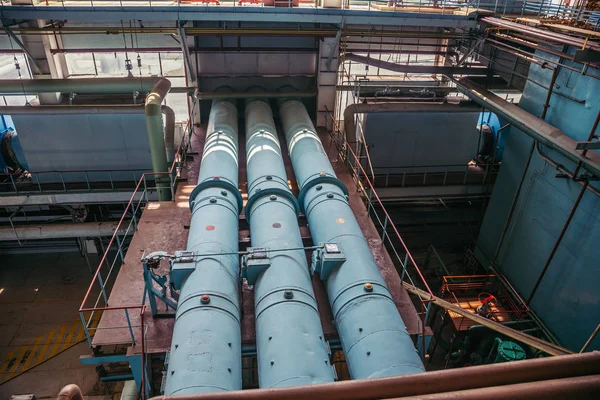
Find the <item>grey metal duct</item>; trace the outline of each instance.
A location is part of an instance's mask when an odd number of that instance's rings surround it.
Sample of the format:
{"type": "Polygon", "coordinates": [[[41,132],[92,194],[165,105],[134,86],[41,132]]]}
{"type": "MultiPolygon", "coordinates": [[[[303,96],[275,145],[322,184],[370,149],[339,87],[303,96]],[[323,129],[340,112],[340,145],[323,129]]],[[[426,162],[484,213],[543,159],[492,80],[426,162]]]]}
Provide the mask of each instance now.
{"type": "Polygon", "coordinates": [[[70,79],[48,79],[0,80],[0,94],[30,94],[58,92],[63,93],[94,94],[129,94],[137,91],[141,93],[149,92],[157,83],[162,78],[156,77],[138,77],[134,78],[92,78],[70,79]]]}
{"type": "MultiPolygon", "coordinates": [[[[66,223],[62,224],[58,223],[48,224],[17,226],[14,229],[10,226],[6,226],[0,227],[0,241],[34,240],[53,239],[91,237],[101,237],[112,236],[117,228],[118,222],[86,222],[82,223],[66,223]]],[[[129,221],[124,221],[118,234],[122,235],[126,233],[129,235],[133,235],[134,229],[130,229],[128,233],[126,230],[129,225],[129,221]]]]}
{"type": "Polygon", "coordinates": [[[541,144],[560,153],[575,163],[581,162],[584,168],[596,176],[600,177],[600,154],[593,151],[589,152],[584,156],[576,150],[577,142],[569,137],[562,131],[513,104],[505,100],[486,89],[472,82],[467,78],[463,78],[458,80],[454,80],[459,91],[488,110],[500,115],[511,124],[528,135],[541,144]]]}
{"type": "Polygon", "coordinates": [[[482,76],[493,75],[492,71],[486,68],[478,67],[462,67],[440,66],[432,66],[412,65],[398,64],[384,61],[370,57],[360,56],[353,53],[346,53],[345,59],[388,70],[402,73],[421,74],[432,74],[455,75],[475,75],[482,76]]]}
{"type": "Polygon", "coordinates": [[[344,111],[344,130],[349,143],[356,141],[356,127],[354,121],[355,114],[366,113],[389,112],[399,113],[408,112],[476,112],[480,111],[480,107],[470,102],[465,103],[454,104],[442,103],[357,103],[349,105],[344,111]]]}

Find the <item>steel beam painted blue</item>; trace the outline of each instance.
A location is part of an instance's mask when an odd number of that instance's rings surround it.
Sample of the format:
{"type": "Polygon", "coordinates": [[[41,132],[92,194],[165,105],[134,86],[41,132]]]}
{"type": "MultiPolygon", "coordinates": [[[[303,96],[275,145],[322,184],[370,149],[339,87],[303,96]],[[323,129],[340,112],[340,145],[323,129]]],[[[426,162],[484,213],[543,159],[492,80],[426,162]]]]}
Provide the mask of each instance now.
{"type": "Polygon", "coordinates": [[[325,278],[327,292],[351,377],[357,379],[391,376],[424,372],[424,368],[367,243],[348,203],[347,190],[343,183],[337,178],[305,107],[299,100],[282,100],[279,109],[291,159],[300,189],[299,201],[307,218],[314,243],[336,243],[341,249],[346,261],[332,269],[325,278]]]}
{"type": "Polygon", "coordinates": [[[360,24],[367,25],[450,27],[468,29],[476,27],[476,20],[463,16],[450,14],[446,15],[356,10],[317,8],[276,8],[266,7],[262,8],[242,7],[165,6],[121,6],[115,3],[115,6],[55,6],[1,6],[0,10],[4,19],[36,19],[89,20],[112,21],[128,19],[168,21],[170,20],[209,21],[287,22],[294,23],[360,24]]]}
{"type": "Polygon", "coordinates": [[[260,388],[294,386],[333,382],[334,376],[327,346],[322,329],[298,222],[298,204],[289,187],[278,138],[270,106],[267,102],[260,100],[249,100],[246,106],[246,144],[248,187],[249,197],[245,212],[250,224],[251,242],[254,249],[260,248],[267,257],[262,259],[261,263],[249,264],[255,259],[247,258],[245,268],[249,278],[249,283],[254,284],[256,338],[259,381],[260,388]],[[260,268],[256,274],[251,272],[251,268],[260,268]]]}
{"type": "MultiPolygon", "coordinates": [[[[177,395],[238,390],[242,387],[239,293],[238,219],[242,204],[238,189],[238,121],[236,105],[228,100],[215,100],[212,105],[197,186],[190,195],[190,205],[192,212],[187,248],[186,259],[179,262],[186,264],[189,276],[180,280],[180,292],[167,371],[165,395],[177,395]]],[[[178,267],[175,262],[172,266],[172,272],[178,267]]]]}

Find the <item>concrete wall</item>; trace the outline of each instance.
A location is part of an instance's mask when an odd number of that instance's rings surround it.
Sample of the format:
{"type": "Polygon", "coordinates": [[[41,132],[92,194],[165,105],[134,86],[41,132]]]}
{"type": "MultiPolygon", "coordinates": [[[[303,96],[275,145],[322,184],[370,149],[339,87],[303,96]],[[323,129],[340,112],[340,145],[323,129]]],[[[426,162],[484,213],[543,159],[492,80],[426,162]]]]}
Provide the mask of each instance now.
{"type": "MultiPolygon", "coordinates": [[[[584,196],[565,236],[531,304],[533,308],[564,346],[576,351],[581,348],[600,320],[600,263],[600,198],[588,191],[584,196]]],[[[534,153],[505,239],[497,261],[500,269],[524,298],[529,297],[582,186],[568,179],[556,177],[557,171],[534,153]]],[[[501,169],[482,226],[476,250],[479,259],[486,267],[492,260],[515,192],[522,175],[532,140],[520,131],[513,128],[508,136],[501,169]]],[[[600,107],[600,81],[562,68],[558,77],[546,120],[576,140],[585,141],[600,107]]],[[[519,106],[535,115],[540,115],[546,94],[544,89],[528,81],[519,106]]],[[[552,72],[531,64],[529,77],[548,86],[552,72]]],[[[552,151],[545,150],[546,154],[570,170],[574,171],[574,164],[552,151]]],[[[597,337],[590,348],[600,349],[600,337],[597,337]]],[[[588,69],[590,74],[600,75],[600,70],[588,69]]],[[[544,53],[544,57],[557,58],[544,53]]]]}

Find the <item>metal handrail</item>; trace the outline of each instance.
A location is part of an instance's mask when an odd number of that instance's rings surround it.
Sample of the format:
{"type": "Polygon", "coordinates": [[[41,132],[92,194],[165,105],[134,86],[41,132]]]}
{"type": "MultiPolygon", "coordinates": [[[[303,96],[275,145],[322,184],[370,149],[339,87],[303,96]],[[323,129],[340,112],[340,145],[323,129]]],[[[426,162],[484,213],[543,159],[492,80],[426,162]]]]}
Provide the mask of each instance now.
{"type": "Polygon", "coordinates": [[[366,209],[368,214],[374,222],[377,221],[381,230],[382,247],[388,245],[402,269],[399,275],[402,283],[408,282],[413,288],[417,287],[408,270],[409,262],[414,268],[428,296],[423,297],[421,294],[417,294],[421,303],[421,312],[415,312],[421,323],[416,348],[420,347],[422,360],[425,360],[426,346],[425,336],[427,322],[432,308],[431,303],[435,297],[410,251],[388,213],[377,193],[372,182],[361,164],[359,158],[349,144],[330,110],[325,106],[327,118],[332,120],[332,128],[329,132],[332,140],[335,144],[339,154],[345,162],[357,187],[357,191],[363,194],[363,198],[367,200],[366,209]],[[401,245],[405,253],[402,260],[388,232],[388,225],[390,225],[393,232],[393,236],[401,245]],[[378,212],[374,212],[371,217],[371,209],[374,209],[375,202],[385,217],[383,222],[378,212]],[[364,195],[368,192],[368,196],[364,195]]]}
{"type": "MultiPolygon", "coordinates": [[[[456,8],[464,8],[468,11],[463,15],[455,15],[465,19],[469,18],[469,12],[476,12],[480,7],[480,0],[415,0],[393,1],[393,8],[388,0],[342,0],[341,9],[354,9],[362,11],[377,12],[429,13],[434,12],[443,15],[451,15],[456,8]],[[385,6],[380,9],[376,6],[385,6]]],[[[200,11],[219,6],[235,8],[240,7],[239,0],[181,0],[172,3],[169,7],[180,9],[185,7],[194,6],[200,11]]],[[[98,5],[94,4],[94,0],[44,0],[40,4],[28,6],[33,8],[52,7],[61,7],[65,8],[72,4],[82,4],[89,5],[93,12],[98,5]]],[[[306,5],[294,7],[292,0],[288,0],[287,7],[278,3],[278,8],[300,8],[309,9],[316,13],[328,9],[316,1],[299,1],[306,5]]],[[[255,12],[258,8],[262,13],[262,9],[267,8],[262,0],[256,2],[244,1],[244,12],[255,12]]],[[[114,0],[112,1],[102,1],[101,7],[106,8],[111,6],[124,8],[123,0],[114,0]]],[[[137,3],[141,6],[153,6],[152,0],[128,0],[127,3],[137,3]]],[[[504,4],[510,2],[508,0],[504,0],[504,4]]]]}
{"type": "Polygon", "coordinates": [[[128,190],[133,187],[126,187],[120,188],[117,186],[133,182],[134,186],[138,181],[140,175],[152,171],[148,169],[114,169],[112,170],[104,169],[102,170],[51,170],[35,172],[29,172],[31,179],[19,181],[24,173],[0,173],[0,196],[5,195],[43,193],[62,193],[114,191],[119,189],[128,190]],[[57,181],[40,182],[40,175],[58,175],[61,179],[57,181]],[[113,175],[131,173],[133,180],[119,179],[114,179],[113,175]],[[106,174],[107,180],[90,181],[90,177],[99,174],[106,174]],[[84,176],[84,180],[79,180],[75,181],[66,179],[69,175],[84,176]],[[38,188],[27,190],[19,189],[19,186],[33,186],[38,188]],[[85,185],[85,188],[78,188],[70,189],[69,185],[85,185]],[[106,188],[102,187],[93,188],[94,184],[98,185],[105,184],[111,184],[106,188]],[[51,188],[43,188],[43,186],[57,186],[62,187],[57,189],[51,188]]]}
{"type": "Polygon", "coordinates": [[[181,164],[185,161],[192,127],[189,120],[185,130],[190,134],[185,136],[175,156],[173,163],[167,172],[147,172],[141,176],[119,221],[94,274],[79,309],[79,313],[89,345],[92,347],[92,336],[90,332],[102,329],[129,329],[132,344],[137,343],[132,328],[144,327],[142,325],[131,325],[129,310],[142,309],[143,304],[125,305],[113,307],[109,305],[106,287],[119,258],[123,264],[125,258],[124,241],[120,236],[125,237],[131,229],[137,230],[137,223],[136,216],[143,202],[148,200],[148,192],[152,190],[161,190],[157,187],[148,187],[147,178],[151,176],[155,177],[169,175],[172,199],[175,200],[176,179],[181,170],[181,164]],[[120,311],[124,312],[127,322],[126,326],[102,328],[92,328],[90,325],[95,314],[107,311],[120,311]],[[87,306],[91,294],[96,284],[100,286],[100,292],[92,306],[87,306]],[[133,216],[123,234],[118,235],[130,211],[133,216]],[[109,253],[116,243],[116,253],[111,264],[108,264],[109,253]],[[109,266],[108,271],[103,278],[101,271],[105,264],[109,266]],[[136,202],[135,198],[141,190],[141,196],[136,202]],[[99,305],[103,299],[104,306],[99,305]]]}
{"type": "MultiPolygon", "coordinates": [[[[400,243],[406,253],[407,258],[415,268],[423,285],[428,293],[433,297],[433,293],[430,288],[410,251],[392,221],[386,209],[378,195],[372,183],[369,179],[357,156],[339,130],[338,125],[330,111],[326,108],[328,117],[332,119],[334,128],[330,133],[337,136],[332,138],[336,145],[341,156],[345,153],[351,156],[355,163],[350,171],[354,178],[358,176],[357,169],[362,173],[358,180],[362,192],[366,193],[365,189],[369,189],[369,206],[372,207],[372,203],[376,202],[386,217],[383,223],[377,213],[375,214],[381,227],[386,228],[382,233],[382,239],[384,244],[387,237],[389,239],[387,232],[387,225],[390,224],[396,238],[400,243]],[[376,197],[374,202],[372,196],[376,197]]],[[[406,264],[397,256],[403,268],[403,275],[406,275],[406,264]]],[[[407,275],[414,287],[415,285],[411,278],[407,275]]],[[[346,156],[346,162],[350,158],[346,156]]]]}

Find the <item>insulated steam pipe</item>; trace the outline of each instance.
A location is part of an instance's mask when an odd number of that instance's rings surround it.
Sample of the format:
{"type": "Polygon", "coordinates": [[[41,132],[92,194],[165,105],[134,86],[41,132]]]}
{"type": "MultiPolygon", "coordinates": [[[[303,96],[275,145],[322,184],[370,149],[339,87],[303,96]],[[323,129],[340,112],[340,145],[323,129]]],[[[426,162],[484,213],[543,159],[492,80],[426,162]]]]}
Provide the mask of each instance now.
{"type": "Polygon", "coordinates": [[[243,204],[238,189],[238,120],[236,106],[230,100],[213,101],[210,113],[205,146],[197,185],[190,195],[190,207],[192,211],[187,250],[193,253],[188,262],[193,270],[181,286],[167,371],[165,394],[177,395],[238,390],[242,387],[239,291],[238,217],[243,204]]]}
{"type": "Polygon", "coordinates": [[[349,205],[346,187],[336,176],[304,105],[298,100],[280,101],[280,112],[290,155],[300,189],[299,201],[307,218],[314,243],[336,243],[341,249],[346,261],[331,270],[325,279],[329,299],[351,377],[357,379],[402,375],[423,372],[424,368],[405,326],[359,226],[349,205]]]}
{"type": "Polygon", "coordinates": [[[250,284],[254,284],[256,338],[259,382],[261,388],[307,385],[335,381],[317,307],[297,219],[299,210],[298,204],[289,187],[271,109],[267,102],[260,100],[247,100],[245,113],[248,190],[249,196],[245,211],[246,217],[250,225],[252,247],[266,249],[269,266],[252,271],[256,266],[246,265],[245,272],[250,284]],[[279,251],[271,253],[274,248],[279,251]]]}

